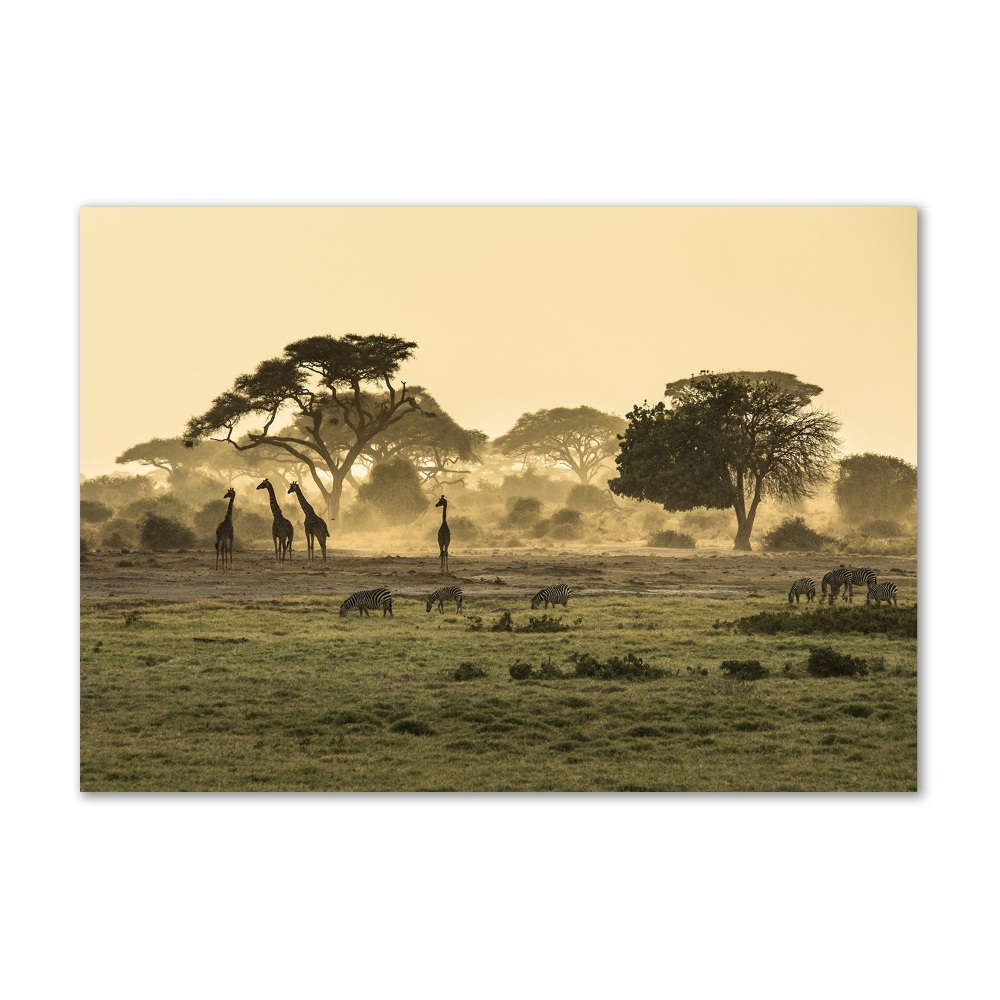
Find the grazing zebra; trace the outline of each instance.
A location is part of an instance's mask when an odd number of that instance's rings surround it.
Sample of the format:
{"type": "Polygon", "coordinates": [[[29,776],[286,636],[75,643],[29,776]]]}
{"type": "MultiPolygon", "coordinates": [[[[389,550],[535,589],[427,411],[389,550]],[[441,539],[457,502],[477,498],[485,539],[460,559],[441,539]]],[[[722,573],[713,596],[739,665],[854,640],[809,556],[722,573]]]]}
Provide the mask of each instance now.
{"type": "Polygon", "coordinates": [[[885,583],[873,585],[868,589],[866,604],[874,600],[878,607],[881,601],[892,602],[893,607],[898,607],[897,600],[898,593],[896,585],[890,581],[885,583]]]}
{"type": "Polygon", "coordinates": [[[531,608],[536,611],[543,603],[546,610],[551,602],[553,609],[557,604],[561,604],[566,607],[570,591],[570,587],[564,584],[560,584],[541,589],[534,597],[531,602],[531,608]]]}
{"type": "Polygon", "coordinates": [[[339,617],[346,617],[350,611],[356,607],[359,611],[359,616],[369,617],[369,610],[377,610],[381,607],[384,618],[387,612],[392,617],[392,594],[388,589],[380,588],[372,590],[365,590],[354,593],[342,603],[339,613],[339,617]]]}
{"type": "Polygon", "coordinates": [[[444,602],[454,600],[456,603],[456,612],[461,614],[463,601],[463,594],[462,589],[456,586],[452,586],[438,589],[428,596],[426,600],[426,608],[427,612],[431,611],[433,605],[437,602],[439,612],[444,613],[444,602]]]}
{"type": "Polygon", "coordinates": [[[852,582],[853,570],[844,567],[831,571],[822,578],[822,592],[821,601],[826,598],[828,586],[830,590],[829,604],[833,604],[842,585],[844,589],[844,601],[853,598],[852,582]]]}
{"type": "Polygon", "coordinates": [[[866,591],[877,585],[877,575],[875,571],[869,568],[856,568],[852,570],[852,588],[859,588],[863,587],[866,591]]]}
{"type": "Polygon", "coordinates": [[[816,586],[814,580],[810,578],[800,578],[793,583],[789,592],[788,599],[789,604],[793,604],[793,597],[796,604],[797,604],[801,595],[807,596],[807,602],[811,602],[815,598],[816,586]]]}

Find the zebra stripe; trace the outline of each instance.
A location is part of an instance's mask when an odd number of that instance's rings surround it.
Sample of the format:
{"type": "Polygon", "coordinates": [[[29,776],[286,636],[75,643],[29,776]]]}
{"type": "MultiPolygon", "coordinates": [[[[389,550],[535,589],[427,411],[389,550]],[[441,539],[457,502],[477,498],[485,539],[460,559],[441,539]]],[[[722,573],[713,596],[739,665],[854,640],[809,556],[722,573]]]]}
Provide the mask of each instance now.
{"type": "Polygon", "coordinates": [[[816,588],[814,580],[810,578],[800,578],[793,583],[789,592],[788,599],[789,604],[793,604],[793,597],[796,604],[797,604],[801,595],[807,596],[807,602],[811,602],[815,596],[816,588]]]}
{"type": "Polygon", "coordinates": [[[826,598],[828,586],[830,590],[829,604],[833,603],[842,586],[844,587],[843,600],[853,599],[852,580],[853,570],[844,567],[831,571],[822,578],[822,592],[821,601],[826,598]]]}
{"type": "Polygon", "coordinates": [[[866,591],[877,584],[877,575],[875,571],[869,568],[852,569],[852,587],[864,588],[866,591]]]}
{"type": "Polygon", "coordinates": [[[463,593],[461,588],[456,586],[451,586],[438,589],[428,596],[426,600],[426,611],[430,612],[434,604],[438,603],[438,609],[440,613],[444,613],[444,601],[456,601],[456,611],[461,614],[463,601],[463,593]]]}
{"type": "Polygon", "coordinates": [[[896,585],[890,581],[885,583],[879,584],[869,587],[866,603],[867,604],[874,600],[878,607],[881,601],[891,602],[893,606],[898,607],[897,600],[898,593],[896,585]]]}
{"type": "Polygon", "coordinates": [[[570,591],[570,587],[564,584],[560,584],[544,588],[537,593],[533,598],[531,602],[531,609],[536,610],[544,604],[546,610],[551,602],[553,609],[557,604],[561,604],[566,607],[570,591]]]}
{"type": "Polygon", "coordinates": [[[388,589],[380,588],[372,590],[357,591],[341,604],[339,617],[346,617],[350,611],[356,607],[359,611],[359,616],[369,617],[369,610],[377,610],[381,607],[384,618],[387,612],[392,617],[392,594],[388,589]]]}

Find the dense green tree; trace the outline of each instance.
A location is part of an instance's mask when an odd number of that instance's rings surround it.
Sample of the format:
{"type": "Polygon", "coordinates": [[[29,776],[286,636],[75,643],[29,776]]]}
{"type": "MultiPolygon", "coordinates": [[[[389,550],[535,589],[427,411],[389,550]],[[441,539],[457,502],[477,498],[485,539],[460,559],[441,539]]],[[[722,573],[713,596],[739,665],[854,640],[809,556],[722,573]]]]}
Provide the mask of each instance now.
{"type": "Polygon", "coordinates": [[[232,388],[216,398],[208,412],[189,420],[183,439],[189,447],[205,439],[224,440],[240,452],[266,446],[279,449],[308,468],[311,479],[325,501],[329,518],[337,518],[345,479],[370,443],[403,418],[418,419],[422,408],[403,382],[400,389],[393,382],[400,365],[411,356],[416,344],[393,336],[348,334],[340,338],[328,336],[309,337],[286,346],[282,356],[264,361],[253,372],[236,378],[232,388]],[[348,430],[340,439],[331,440],[330,429],[340,425],[348,430]],[[384,386],[384,394],[376,400],[365,386],[384,386]],[[244,429],[250,418],[263,418],[263,426],[244,429]]]}
{"type": "Polygon", "coordinates": [[[585,405],[573,408],[560,407],[522,414],[512,428],[493,442],[494,446],[506,456],[520,456],[525,465],[532,459],[571,469],[584,485],[590,483],[602,466],[606,466],[618,450],[618,437],[625,429],[625,420],[585,405]]]}
{"type": "Polygon", "coordinates": [[[412,463],[404,456],[397,456],[375,464],[370,474],[358,488],[357,504],[368,507],[375,511],[381,520],[389,524],[407,524],[415,520],[426,511],[429,501],[421,487],[420,477],[412,463]]]}
{"type": "Polygon", "coordinates": [[[868,453],[848,456],[841,460],[833,489],[836,502],[844,519],[855,524],[870,520],[887,519],[908,519],[915,513],[917,498],[917,468],[898,458],[868,453]]]}
{"type": "Polygon", "coordinates": [[[724,509],[732,506],[738,519],[734,548],[748,551],[757,510],[762,499],[797,500],[813,495],[814,487],[824,481],[837,444],[835,434],[841,424],[830,414],[809,408],[801,390],[779,382],[742,375],[702,373],[671,393],[672,404],[636,405],[630,413],[617,462],[619,476],[608,483],[614,494],[661,503],[666,510],[679,511],[700,507],[724,509]]]}

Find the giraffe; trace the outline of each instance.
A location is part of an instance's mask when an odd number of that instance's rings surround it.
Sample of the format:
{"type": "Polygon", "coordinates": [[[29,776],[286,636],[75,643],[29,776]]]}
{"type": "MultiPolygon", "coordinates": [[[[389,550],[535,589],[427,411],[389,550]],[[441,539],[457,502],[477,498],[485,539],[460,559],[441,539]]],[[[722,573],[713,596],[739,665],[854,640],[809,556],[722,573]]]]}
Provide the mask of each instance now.
{"type": "Polygon", "coordinates": [[[448,573],[448,548],[450,543],[451,537],[450,529],[446,520],[447,501],[444,495],[441,495],[440,499],[435,507],[442,507],[442,522],[438,532],[438,540],[440,552],[441,573],[444,575],[448,573]]]}
{"type": "Polygon", "coordinates": [[[266,477],[258,486],[257,490],[264,489],[268,491],[270,506],[273,517],[272,536],[275,548],[275,555],[276,561],[284,562],[286,557],[290,558],[293,536],[293,525],[283,514],[276,500],[274,488],[266,477]]]}
{"type": "Polygon", "coordinates": [[[308,557],[311,561],[314,557],[314,539],[318,540],[321,548],[323,561],[326,562],[326,540],[330,533],[325,520],[318,516],[313,508],[305,498],[298,483],[293,481],[288,490],[288,494],[295,493],[304,514],[304,523],[307,542],[308,557]]]}
{"type": "Polygon", "coordinates": [[[228,511],[225,518],[218,526],[216,530],[216,569],[219,569],[219,556],[222,556],[223,569],[226,568],[228,557],[228,567],[232,569],[232,552],[234,535],[232,522],[233,506],[236,493],[231,486],[222,499],[229,499],[228,511]]]}

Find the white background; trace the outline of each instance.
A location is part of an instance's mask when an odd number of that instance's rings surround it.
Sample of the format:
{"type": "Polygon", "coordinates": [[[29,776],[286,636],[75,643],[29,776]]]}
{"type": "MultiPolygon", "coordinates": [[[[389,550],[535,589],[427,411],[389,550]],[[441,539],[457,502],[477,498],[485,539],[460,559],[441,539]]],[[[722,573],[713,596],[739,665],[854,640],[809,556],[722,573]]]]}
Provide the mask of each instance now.
{"type": "Polygon", "coordinates": [[[980,623],[993,613],[996,577],[990,514],[997,277],[996,34],[984,4],[626,3],[106,3],[24,5],[6,11],[3,62],[2,366],[8,448],[3,507],[7,636],[2,699],[6,952],[1,974],[13,997],[585,996],[790,997],[981,996],[987,989],[995,930],[996,640],[980,623]],[[822,796],[83,796],[78,792],[77,337],[77,210],[86,204],[498,204],[916,204],[921,210],[921,790],[918,795],[822,796]],[[34,453],[17,439],[29,431],[48,442],[34,453]]]}

